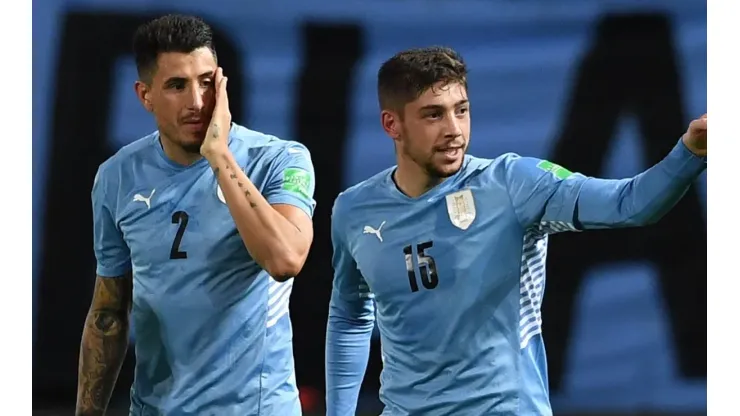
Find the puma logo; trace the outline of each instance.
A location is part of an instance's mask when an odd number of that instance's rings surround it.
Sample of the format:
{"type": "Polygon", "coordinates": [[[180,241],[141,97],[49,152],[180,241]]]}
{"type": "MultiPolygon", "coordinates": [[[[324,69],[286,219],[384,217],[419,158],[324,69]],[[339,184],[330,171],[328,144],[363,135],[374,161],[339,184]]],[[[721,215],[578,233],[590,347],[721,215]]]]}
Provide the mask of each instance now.
{"type": "Polygon", "coordinates": [[[143,202],[147,205],[147,209],[148,209],[152,206],[150,206],[151,199],[155,193],[155,189],[153,189],[148,197],[145,197],[141,194],[135,194],[133,198],[134,203],[135,202],[143,202]]]}

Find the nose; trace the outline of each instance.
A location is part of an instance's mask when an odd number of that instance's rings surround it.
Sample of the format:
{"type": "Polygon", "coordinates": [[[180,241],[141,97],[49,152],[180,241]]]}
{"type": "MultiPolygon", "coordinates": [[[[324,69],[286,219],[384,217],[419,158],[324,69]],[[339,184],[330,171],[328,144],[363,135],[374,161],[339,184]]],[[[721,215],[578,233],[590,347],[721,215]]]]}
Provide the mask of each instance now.
{"type": "Polygon", "coordinates": [[[204,96],[203,98],[204,91],[200,88],[195,87],[190,89],[190,100],[189,107],[194,110],[199,111],[204,107],[204,96]]]}
{"type": "Polygon", "coordinates": [[[445,130],[446,130],[445,137],[452,139],[456,138],[462,135],[462,131],[460,121],[457,117],[447,117],[447,124],[445,130]]]}

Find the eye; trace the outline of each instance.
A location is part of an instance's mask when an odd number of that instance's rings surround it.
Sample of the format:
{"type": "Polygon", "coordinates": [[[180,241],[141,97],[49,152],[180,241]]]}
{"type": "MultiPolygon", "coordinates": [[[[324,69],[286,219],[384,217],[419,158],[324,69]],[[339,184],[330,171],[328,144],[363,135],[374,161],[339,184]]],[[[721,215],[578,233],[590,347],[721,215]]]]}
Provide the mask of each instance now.
{"type": "Polygon", "coordinates": [[[185,83],[181,81],[174,81],[167,84],[167,88],[169,89],[182,90],[185,88],[185,83]]]}

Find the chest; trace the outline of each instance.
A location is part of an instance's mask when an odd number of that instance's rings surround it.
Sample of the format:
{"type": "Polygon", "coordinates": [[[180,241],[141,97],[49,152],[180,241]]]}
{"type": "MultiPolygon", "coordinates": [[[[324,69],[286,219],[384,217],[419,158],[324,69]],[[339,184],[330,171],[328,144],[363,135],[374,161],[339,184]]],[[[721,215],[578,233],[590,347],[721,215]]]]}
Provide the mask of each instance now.
{"type": "Polygon", "coordinates": [[[217,182],[211,171],[207,167],[195,172],[189,172],[140,182],[119,193],[118,225],[129,248],[134,269],[140,272],[151,270],[160,270],[169,266],[182,268],[190,264],[222,264],[222,260],[240,256],[248,256],[217,182]]]}
{"type": "Polygon", "coordinates": [[[403,207],[393,203],[372,213],[373,222],[355,224],[350,240],[350,249],[361,273],[374,293],[379,307],[395,304],[396,300],[418,301],[425,300],[432,306],[452,302],[459,298],[476,299],[487,296],[502,286],[506,287],[517,284],[522,245],[522,232],[507,198],[479,188],[472,187],[403,207]]]}

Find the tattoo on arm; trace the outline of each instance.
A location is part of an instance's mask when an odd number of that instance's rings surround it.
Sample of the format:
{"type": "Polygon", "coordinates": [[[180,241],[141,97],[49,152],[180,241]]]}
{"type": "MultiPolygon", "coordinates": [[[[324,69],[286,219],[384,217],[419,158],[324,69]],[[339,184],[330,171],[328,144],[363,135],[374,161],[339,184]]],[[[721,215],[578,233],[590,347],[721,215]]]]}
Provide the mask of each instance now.
{"type": "MultiPolygon", "coordinates": [[[[251,208],[256,208],[257,204],[251,199],[251,194],[248,189],[244,189],[244,184],[237,179],[237,174],[233,172],[228,176],[233,180],[237,180],[237,184],[239,188],[243,190],[251,208]]],[[[231,168],[228,163],[228,159],[226,162],[225,169],[230,170],[231,168]]]]}
{"type": "Polygon", "coordinates": [[[250,199],[249,200],[251,193],[250,195],[249,191],[246,191],[245,195],[249,201],[250,207],[253,208],[257,208],[257,204],[255,203],[250,199]]]}
{"type": "Polygon", "coordinates": [[[213,129],[212,136],[213,138],[217,138],[219,137],[219,133],[218,129],[219,129],[218,125],[215,123],[212,125],[213,129]]]}
{"type": "Polygon", "coordinates": [[[129,333],[128,315],[131,307],[132,287],[132,280],[130,276],[118,278],[96,278],[93,302],[85,322],[80,352],[78,390],[76,412],[76,416],[103,415],[106,409],[126,353],[129,333]]]}

